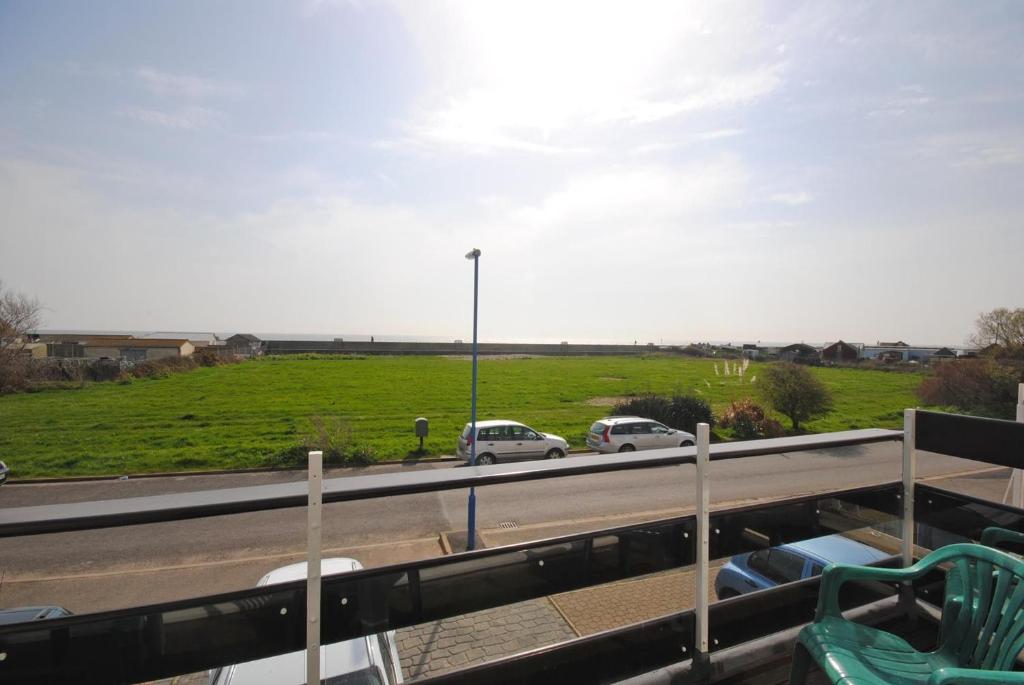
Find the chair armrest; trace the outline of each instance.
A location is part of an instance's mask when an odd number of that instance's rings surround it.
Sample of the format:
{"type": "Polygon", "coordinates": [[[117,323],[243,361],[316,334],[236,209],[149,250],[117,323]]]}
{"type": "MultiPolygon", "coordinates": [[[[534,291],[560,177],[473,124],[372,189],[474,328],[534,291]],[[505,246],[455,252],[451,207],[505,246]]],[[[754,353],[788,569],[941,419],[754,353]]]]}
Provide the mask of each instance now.
{"type": "Polygon", "coordinates": [[[1024,533],[1022,533],[999,527],[987,527],[982,533],[980,543],[985,546],[994,547],[1001,543],[1007,542],[1024,545],[1024,533]]]}
{"type": "Polygon", "coordinates": [[[827,615],[842,617],[838,602],[838,591],[843,584],[852,580],[871,580],[885,582],[900,582],[912,580],[922,576],[934,568],[963,554],[966,548],[977,547],[973,545],[961,544],[953,544],[934,551],[913,565],[904,569],[893,569],[841,564],[829,564],[822,572],[818,604],[815,616],[815,622],[827,615]]]}
{"type": "Polygon", "coordinates": [[[1014,672],[957,668],[941,668],[934,672],[928,680],[928,685],[1001,685],[1024,684],[1024,672],[1014,672]]]}

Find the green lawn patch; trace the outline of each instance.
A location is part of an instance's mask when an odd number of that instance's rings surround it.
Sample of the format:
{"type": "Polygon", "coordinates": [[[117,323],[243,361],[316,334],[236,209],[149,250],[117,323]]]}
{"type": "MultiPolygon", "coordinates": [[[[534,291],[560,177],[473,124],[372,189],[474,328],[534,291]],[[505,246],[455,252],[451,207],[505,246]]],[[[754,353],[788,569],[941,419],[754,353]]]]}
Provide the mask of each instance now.
{"type": "MultiPolygon", "coordinates": [[[[288,463],[311,429],[311,416],[342,420],[350,427],[354,444],[388,460],[406,458],[419,444],[413,433],[413,419],[421,415],[430,418],[430,436],[424,444],[428,455],[452,454],[460,428],[469,420],[471,364],[466,359],[406,356],[402,357],[267,359],[118,384],[96,382],[76,391],[54,390],[0,397],[0,456],[12,469],[14,478],[256,467],[288,463]]],[[[583,447],[587,428],[611,408],[605,403],[629,394],[681,392],[705,397],[718,413],[730,400],[757,396],[755,379],[763,365],[752,362],[743,377],[716,375],[714,360],[652,356],[648,357],[484,359],[480,361],[478,418],[508,418],[566,437],[573,447],[583,447]]],[[[918,403],[913,393],[921,374],[822,368],[813,370],[835,394],[835,412],[806,426],[809,432],[900,426],[902,409],[918,403]]]]}

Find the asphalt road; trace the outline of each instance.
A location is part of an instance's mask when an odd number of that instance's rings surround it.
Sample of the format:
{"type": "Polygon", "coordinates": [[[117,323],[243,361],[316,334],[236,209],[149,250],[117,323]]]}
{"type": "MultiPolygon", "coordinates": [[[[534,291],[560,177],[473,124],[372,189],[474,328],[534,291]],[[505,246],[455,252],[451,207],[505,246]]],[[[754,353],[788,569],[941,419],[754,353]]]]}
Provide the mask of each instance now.
{"type": "MultiPolygon", "coordinates": [[[[5,539],[0,544],[0,606],[33,603],[59,603],[79,612],[250,587],[264,572],[299,558],[305,543],[306,510],[299,508],[149,525],[5,539]]],[[[694,469],[688,465],[477,488],[478,528],[486,531],[508,522],[516,523],[518,539],[538,539],[570,530],[596,529],[639,518],[659,518],[694,506],[694,469]]],[[[368,566],[439,554],[438,533],[465,529],[466,491],[447,491],[324,506],[323,546],[330,554],[356,556],[368,566]]],[[[899,479],[901,445],[895,442],[722,461],[711,465],[711,490],[713,507],[873,484],[899,479]]],[[[6,485],[0,491],[0,519],[6,507],[127,497],[302,480],[305,472],[291,472],[159,478],[37,485],[6,485]]],[[[946,486],[999,500],[1006,486],[1007,471],[964,460],[921,453],[917,476],[926,479],[957,474],[946,486]]],[[[372,472],[418,468],[454,468],[451,463],[374,467],[372,472]]],[[[366,470],[345,470],[328,474],[333,478],[366,470]]]]}

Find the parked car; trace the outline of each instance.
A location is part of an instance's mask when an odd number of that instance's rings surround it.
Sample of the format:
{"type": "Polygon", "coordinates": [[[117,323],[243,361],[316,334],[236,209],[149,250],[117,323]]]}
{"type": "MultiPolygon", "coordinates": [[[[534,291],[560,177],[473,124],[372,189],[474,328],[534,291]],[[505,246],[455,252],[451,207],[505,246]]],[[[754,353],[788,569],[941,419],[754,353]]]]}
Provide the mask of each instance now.
{"type": "Polygon", "coordinates": [[[820,575],[824,567],[830,563],[866,565],[889,557],[888,553],[839,534],[834,534],[733,556],[720,570],[715,581],[716,593],[720,600],[789,582],[820,575]]]}
{"type": "MultiPolygon", "coordinates": [[[[560,436],[537,431],[521,423],[507,420],[477,421],[476,464],[481,465],[493,464],[502,461],[507,461],[565,457],[568,452],[568,442],[560,436]]],[[[467,423],[457,442],[457,455],[468,462],[470,458],[471,432],[471,424],[467,423]]]]}
{"type": "Polygon", "coordinates": [[[6,481],[8,477],[9,473],[9,469],[3,461],[0,461],[0,485],[3,485],[6,481]]]}
{"type": "Polygon", "coordinates": [[[59,606],[36,606],[32,607],[22,607],[6,609],[0,609],[0,625],[5,625],[63,617],[71,615],[71,612],[59,606]]]}
{"type": "Polygon", "coordinates": [[[627,452],[638,450],[690,446],[695,445],[695,436],[685,431],[674,429],[656,421],[636,416],[611,416],[600,419],[591,426],[586,442],[588,447],[602,453],[627,452]]]}
{"type": "MultiPolygon", "coordinates": [[[[320,650],[321,683],[331,685],[396,685],[403,682],[394,630],[358,638],[325,645],[320,650]]],[[[218,668],[209,672],[209,685],[268,685],[306,683],[306,651],[299,651],[286,654],[218,668]]],[[[307,578],[307,562],[301,562],[274,570],[260,580],[257,586],[263,586],[307,578]]],[[[330,575],[362,569],[358,560],[340,557],[323,559],[321,563],[321,575],[330,575]]]]}

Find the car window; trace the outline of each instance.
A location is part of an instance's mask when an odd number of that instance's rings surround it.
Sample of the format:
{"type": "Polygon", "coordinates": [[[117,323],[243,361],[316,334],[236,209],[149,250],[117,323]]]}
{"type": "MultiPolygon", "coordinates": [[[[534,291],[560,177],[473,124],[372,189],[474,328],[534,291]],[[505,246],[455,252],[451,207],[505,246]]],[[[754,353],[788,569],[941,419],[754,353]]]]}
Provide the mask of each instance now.
{"type": "Polygon", "coordinates": [[[664,425],[656,423],[652,423],[650,426],[650,432],[656,434],[667,434],[670,429],[664,425]]]}
{"type": "Polygon", "coordinates": [[[641,422],[632,424],[631,423],[630,429],[632,434],[651,434],[651,424],[646,422],[641,422]]]}
{"type": "Polygon", "coordinates": [[[611,434],[616,435],[620,435],[629,433],[629,424],[618,424],[613,426],[611,430],[611,434]]]}
{"type": "Polygon", "coordinates": [[[804,558],[782,549],[773,548],[754,552],[748,559],[748,566],[775,583],[786,583],[800,579],[804,565],[804,558]]]}
{"type": "Polygon", "coordinates": [[[479,429],[480,441],[495,441],[504,439],[504,426],[496,426],[492,427],[479,429]]]}
{"type": "Polygon", "coordinates": [[[817,563],[812,563],[811,567],[810,576],[816,576],[821,575],[823,570],[823,566],[817,563]]]}
{"type": "Polygon", "coordinates": [[[604,430],[604,425],[599,422],[595,422],[591,427],[590,430],[591,433],[602,434],[604,430]]]}
{"type": "Polygon", "coordinates": [[[530,440],[536,440],[540,437],[535,431],[531,430],[524,430],[523,439],[530,440]]]}
{"type": "Polygon", "coordinates": [[[513,440],[521,440],[525,439],[526,428],[525,430],[523,426],[510,425],[512,426],[506,426],[508,439],[513,440]]]}

